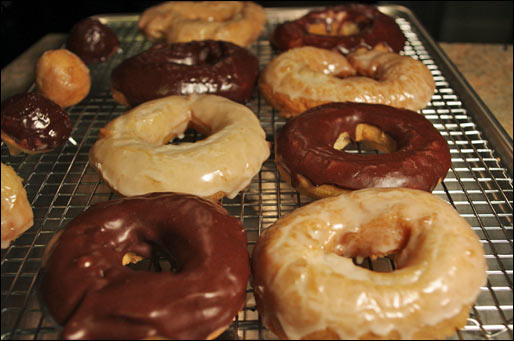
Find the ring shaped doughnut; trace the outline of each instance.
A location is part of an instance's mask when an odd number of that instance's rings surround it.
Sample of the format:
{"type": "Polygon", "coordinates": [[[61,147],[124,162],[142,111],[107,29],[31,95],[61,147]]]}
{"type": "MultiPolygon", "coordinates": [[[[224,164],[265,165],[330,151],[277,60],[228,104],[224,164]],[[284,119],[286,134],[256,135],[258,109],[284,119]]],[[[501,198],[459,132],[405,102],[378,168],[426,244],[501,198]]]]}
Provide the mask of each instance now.
{"type": "Polygon", "coordinates": [[[253,253],[252,262],[254,289],[258,310],[265,325],[282,339],[348,340],[353,339],[434,339],[452,335],[456,329],[464,326],[470,309],[487,279],[484,251],[478,238],[469,225],[452,207],[432,194],[412,189],[382,189],[372,188],[319,200],[298,209],[275,222],[259,239],[253,253]],[[375,272],[353,264],[351,257],[377,257],[394,253],[397,268],[391,272],[375,272]]]}
{"type": "Polygon", "coordinates": [[[330,103],[311,109],[289,121],[280,132],[276,144],[276,159],[277,167],[283,176],[299,191],[317,198],[339,194],[349,190],[354,190],[372,187],[407,187],[431,192],[445,177],[451,164],[451,158],[448,143],[425,117],[412,111],[376,104],[354,103],[330,103]],[[342,149],[352,141],[363,142],[367,147],[383,152],[383,154],[359,154],[346,152],[342,149]]]}
{"type": "Polygon", "coordinates": [[[258,72],[258,59],[246,49],[228,42],[207,40],[187,43],[165,44],[158,44],[139,54],[125,60],[114,69],[111,75],[111,89],[114,99],[123,105],[134,106],[146,101],[172,95],[208,94],[219,95],[238,102],[244,102],[251,98],[258,72]]]}
{"type": "Polygon", "coordinates": [[[374,47],[378,45],[386,46],[397,53],[403,50],[406,39],[399,26],[395,23],[394,19],[382,13],[373,6],[361,4],[347,4],[310,12],[299,19],[278,25],[273,32],[270,40],[273,46],[280,50],[284,50],[304,46],[312,46],[327,49],[336,49],[346,53],[355,48],[364,47],[374,47]]]}
{"type": "Polygon", "coordinates": [[[171,43],[178,42],[187,42],[195,40],[206,40],[210,39],[228,41],[241,46],[247,46],[254,42],[263,30],[267,15],[262,7],[252,2],[228,1],[205,1],[197,2],[185,1],[183,2],[167,2],[150,8],[144,11],[138,23],[139,28],[150,41],[162,41],[171,43]]]}
{"type": "Polygon", "coordinates": [[[179,192],[217,199],[226,196],[233,198],[243,189],[249,185],[251,180],[259,171],[263,162],[267,159],[270,153],[269,143],[265,140],[265,134],[255,114],[244,106],[219,96],[209,95],[188,96],[171,96],[144,103],[113,120],[101,130],[99,139],[92,148],[89,155],[91,164],[96,168],[107,183],[116,191],[126,196],[157,192],[179,192]],[[194,143],[166,144],[174,138],[182,136],[189,125],[207,137],[194,143]]]}
{"type": "Polygon", "coordinates": [[[42,298],[55,321],[64,326],[61,336],[65,339],[133,339],[156,338],[200,340],[214,338],[224,330],[243,306],[250,272],[245,232],[239,220],[231,216],[219,205],[208,200],[189,195],[173,193],[154,193],[146,195],[120,199],[96,204],[75,219],[51,241],[43,257],[41,288],[42,298]],[[153,272],[137,271],[123,265],[146,258],[151,258],[156,248],[164,250],[175,263],[171,271],[153,272]]]}
{"type": "Polygon", "coordinates": [[[425,107],[430,100],[435,90],[435,84],[430,71],[422,62],[407,56],[403,56],[390,52],[385,52],[378,48],[370,51],[366,50],[359,50],[345,57],[338,52],[312,47],[301,47],[284,52],[272,60],[264,69],[259,80],[259,87],[266,100],[275,108],[279,110],[282,116],[289,117],[297,115],[311,107],[331,102],[359,102],[384,104],[416,111],[425,107]]]}

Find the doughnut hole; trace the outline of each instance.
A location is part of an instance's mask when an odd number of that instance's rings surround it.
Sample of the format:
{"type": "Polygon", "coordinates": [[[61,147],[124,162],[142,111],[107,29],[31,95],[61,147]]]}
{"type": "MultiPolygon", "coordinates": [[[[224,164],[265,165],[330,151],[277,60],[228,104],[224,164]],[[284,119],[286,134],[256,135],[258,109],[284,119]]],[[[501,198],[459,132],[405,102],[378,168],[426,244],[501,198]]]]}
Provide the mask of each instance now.
{"type": "Polygon", "coordinates": [[[354,143],[359,143],[366,149],[372,151],[377,151],[381,153],[392,153],[397,151],[397,143],[392,137],[378,127],[363,123],[361,123],[356,126],[355,133],[355,139],[353,142],[348,132],[342,132],[333,144],[333,148],[340,151],[344,150],[345,148],[349,149],[358,147],[354,143]]]}

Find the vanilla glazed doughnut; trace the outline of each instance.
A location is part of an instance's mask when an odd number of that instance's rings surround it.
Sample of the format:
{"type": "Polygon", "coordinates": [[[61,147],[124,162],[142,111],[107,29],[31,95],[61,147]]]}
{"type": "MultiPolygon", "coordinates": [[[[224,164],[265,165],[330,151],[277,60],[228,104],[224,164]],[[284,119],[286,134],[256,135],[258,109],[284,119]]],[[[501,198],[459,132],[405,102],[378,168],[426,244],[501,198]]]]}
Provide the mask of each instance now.
{"type": "Polygon", "coordinates": [[[143,103],[112,121],[100,131],[100,137],[90,151],[89,158],[91,163],[114,190],[126,196],[155,192],[183,192],[216,199],[226,196],[233,198],[243,189],[249,185],[251,180],[259,171],[263,162],[268,158],[270,151],[269,143],[265,140],[265,134],[255,114],[244,106],[222,97],[211,95],[193,95],[188,97],[178,96],[171,96],[143,103]],[[197,142],[174,145],[166,143],[176,137],[181,137],[189,125],[208,137],[197,142]]]}
{"type": "Polygon", "coordinates": [[[312,107],[331,102],[358,102],[384,104],[416,111],[425,107],[430,100],[435,90],[435,84],[430,71],[422,62],[407,56],[385,51],[381,47],[370,51],[362,49],[350,54],[346,57],[337,52],[313,47],[301,47],[286,51],[275,58],[265,67],[259,79],[259,89],[266,100],[285,117],[295,116],[312,107]]]}
{"type": "Polygon", "coordinates": [[[296,210],[273,224],[259,239],[254,250],[252,262],[255,298],[260,315],[265,325],[282,339],[437,339],[452,335],[456,329],[464,326],[470,309],[487,280],[485,256],[480,241],[467,222],[448,204],[430,193],[409,189],[382,189],[372,188],[319,200],[296,210]],[[351,257],[379,257],[394,254],[397,268],[391,272],[375,272],[353,264],[351,257]]]}
{"type": "Polygon", "coordinates": [[[168,192],[129,197],[96,204],[74,219],[52,239],[43,256],[40,291],[42,299],[55,321],[63,327],[61,335],[62,339],[172,339],[201,340],[214,338],[229,326],[235,315],[243,308],[250,271],[245,231],[239,219],[231,216],[221,205],[195,196],[168,192]],[[135,271],[123,265],[151,258],[156,249],[168,255],[171,271],[135,271]]]}
{"type": "Polygon", "coordinates": [[[22,180],[16,173],[13,168],[1,162],[1,248],[3,249],[8,247],[12,241],[21,235],[33,225],[33,213],[32,208],[27,198],[27,194],[22,184],[22,180]]]}
{"type": "Polygon", "coordinates": [[[66,49],[48,50],[38,59],[36,67],[35,81],[38,89],[41,93],[52,100],[63,108],[65,108],[76,104],[83,100],[89,93],[91,86],[91,79],[89,69],[79,57],[72,52],[66,49]]]}
{"type": "Polygon", "coordinates": [[[200,1],[196,2],[184,1],[182,2],[165,2],[144,11],[138,23],[139,28],[149,40],[156,42],[160,41],[169,42],[187,42],[195,40],[205,40],[209,39],[229,41],[241,46],[247,46],[254,42],[263,30],[267,15],[262,7],[252,2],[244,1],[200,1]]]}
{"type": "Polygon", "coordinates": [[[415,112],[379,104],[355,103],[345,102],[343,103],[330,103],[315,107],[288,121],[278,134],[275,146],[275,162],[282,177],[300,192],[315,198],[337,195],[347,191],[373,187],[405,187],[431,192],[446,176],[451,165],[451,158],[449,144],[428,119],[415,112]],[[352,141],[362,143],[369,148],[383,153],[348,153],[344,149],[352,141]]]}

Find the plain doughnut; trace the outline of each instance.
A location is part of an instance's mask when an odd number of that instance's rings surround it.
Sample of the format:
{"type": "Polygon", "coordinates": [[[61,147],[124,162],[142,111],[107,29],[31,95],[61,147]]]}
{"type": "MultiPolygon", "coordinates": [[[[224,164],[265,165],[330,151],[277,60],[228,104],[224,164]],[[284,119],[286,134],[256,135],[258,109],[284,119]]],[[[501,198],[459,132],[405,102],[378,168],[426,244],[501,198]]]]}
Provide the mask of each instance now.
{"type": "Polygon", "coordinates": [[[373,188],[319,200],[298,209],[277,221],[260,237],[254,250],[252,259],[255,297],[260,315],[265,325],[282,339],[338,339],[342,340],[355,339],[438,339],[453,335],[456,329],[464,326],[470,309],[487,279],[484,251],[479,239],[464,219],[448,204],[430,193],[409,189],[379,189],[373,188]],[[391,272],[375,272],[353,264],[351,257],[380,257],[394,253],[397,268],[391,272]]]}
{"type": "Polygon", "coordinates": [[[331,102],[358,102],[384,104],[416,111],[425,107],[430,100],[435,90],[435,84],[430,71],[421,61],[394,53],[384,51],[378,48],[370,51],[361,49],[345,57],[338,52],[312,47],[302,47],[289,50],[276,57],[265,67],[259,79],[259,89],[266,100],[285,117],[295,116],[312,107],[331,102]]]}

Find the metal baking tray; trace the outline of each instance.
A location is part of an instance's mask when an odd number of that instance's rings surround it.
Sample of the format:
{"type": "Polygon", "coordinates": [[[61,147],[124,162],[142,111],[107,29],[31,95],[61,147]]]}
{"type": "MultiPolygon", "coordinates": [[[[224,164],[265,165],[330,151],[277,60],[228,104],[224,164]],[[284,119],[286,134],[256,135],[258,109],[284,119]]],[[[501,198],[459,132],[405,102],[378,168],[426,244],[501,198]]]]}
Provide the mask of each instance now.
{"type": "MultiPolygon", "coordinates": [[[[471,312],[466,326],[450,339],[512,339],[513,293],[512,280],[513,276],[512,213],[513,192],[512,181],[512,140],[505,133],[483,103],[410,11],[401,6],[379,6],[382,11],[394,17],[407,37],[405,54],[423,61],[431,71],[436,83],[436,92],[427,107],[421,111],[434,125],[447,140],[451,148],[452,166],[445,180],[432,192],[450,203],[470,224],[481,240],[485,249],[488,268],[488,280],[471,312]]],[[[88,151],[96,140],[100,127],[127,110],[112,99],[109,87],[110,71],[124,59],[152,46],[137,29],[138,15],[100,15],[96,16],[113,29],[120,39],[122,51],[104,63],[91,67],[92,90],[85,100],[68,110],[74,124],[71,139],[62,147],[50,153],[35,155],[9,155],[6,144],[1,144],[1,161],[12,166],[22,178],[35,214],[35,225],[21,236],[7,249],[1,251],[1,339],[57,339],[58,331],[48,316],[44,314],[37,298],[37,279],[44,250],[55,233],[92,204],[112,199],[117,197],[88,163],[88,151]]],[[[312,200],[296,193],[277,173],[273,152],[247,190],[231,200],[223,199],[222,204],[233,215],[240,218],[248,234],[248,250],[251,252],[261,232],[278,219],[312,200]]],[[[249,282],[245,306],[220,339],[277,339],[260,322],[251,286],[249,282]]],[[[276,54],[269,45],[269,35],[277,23],[296,18],[307,12],[308,8],[267,8],[268,20],[265,31],[249,49],[259,58],[261,70],[276,54]]],[[[247,105],[258,116],[270,142],[274,141],[277,133],[286,121],[261,98],[256,88],[253,98],[247,105]]],[[[365,265],[376,269],[385,265],[366,260],[365,265]]],[[[200,137],[190,131],[185,138],[194,141],[200,137]]],[[[358,145],[355,152],[363,152],[358,145]]]]}

